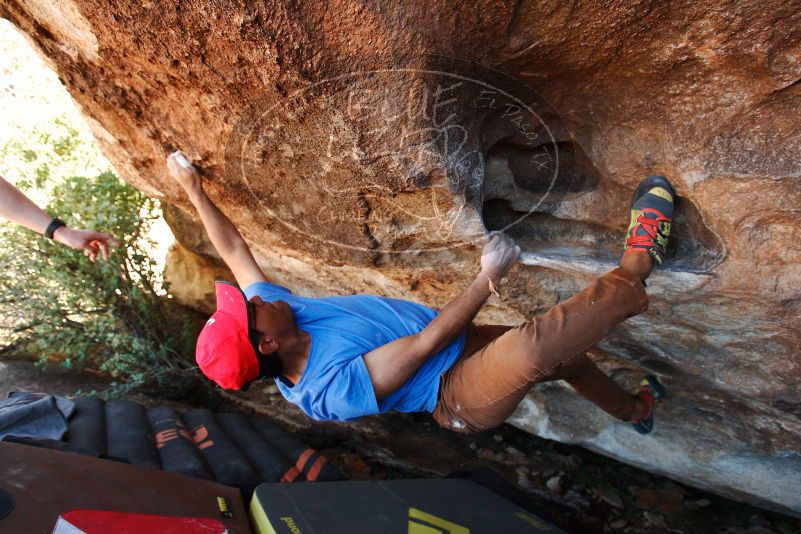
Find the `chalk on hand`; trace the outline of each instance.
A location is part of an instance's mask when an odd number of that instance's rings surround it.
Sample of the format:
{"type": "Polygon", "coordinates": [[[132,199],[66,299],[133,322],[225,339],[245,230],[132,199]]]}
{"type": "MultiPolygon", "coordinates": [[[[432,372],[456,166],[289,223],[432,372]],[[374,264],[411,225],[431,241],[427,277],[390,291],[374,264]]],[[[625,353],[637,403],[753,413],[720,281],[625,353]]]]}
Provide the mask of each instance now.
{"type": "Polygon", "coordinates": [[[182,152],[178,150],[173,153],[172,155],[179,165],[185,168],[189,168],[193,166],[192,165],[182,152]]]}

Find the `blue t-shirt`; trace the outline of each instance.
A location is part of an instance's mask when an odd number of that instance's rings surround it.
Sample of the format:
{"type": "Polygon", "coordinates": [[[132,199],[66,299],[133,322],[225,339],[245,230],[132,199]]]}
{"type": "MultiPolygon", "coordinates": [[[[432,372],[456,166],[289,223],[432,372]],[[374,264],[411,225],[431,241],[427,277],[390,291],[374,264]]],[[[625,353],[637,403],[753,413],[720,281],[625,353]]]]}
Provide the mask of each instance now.
{"type": "Polygon", "coordinates": [[[465,344],[466,332],[462,333],[444,349],[430,358],[397,390],[378,402],[362,356],[374,349],[399,338],[420,332],[438,314],[435,310],[419,304],[403,300],[365,295],[339,296],[320,298],[308,298],[294,295],[285,287],[265,282],[249,285],[244,292],[248,299],[257,295],[267,302],[281,300],[287,302],[293,312],[297,328],[308,333],[311,339],[310,355],[305,370],[294,386],[282,376],[275,379],[284,398],[299,406],[310,418],[321,420],[350,420],[360,417],[394,410],[404,412],[433,411],[437,402],[440,375],[449,369],[461,354],[465,344]]]}

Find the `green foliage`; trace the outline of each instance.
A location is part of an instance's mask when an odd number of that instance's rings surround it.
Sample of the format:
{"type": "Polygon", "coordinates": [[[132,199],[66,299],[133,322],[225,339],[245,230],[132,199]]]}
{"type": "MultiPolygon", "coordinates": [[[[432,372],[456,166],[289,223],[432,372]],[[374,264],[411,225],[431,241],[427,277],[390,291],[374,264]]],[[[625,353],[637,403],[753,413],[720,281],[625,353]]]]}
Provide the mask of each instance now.
{"type": "Polygon", "coordinates": [[[20,129],[18,136],[10,141],[0,149],[0,174],[22,189],[33,190],[46,194],[56,185],[73,176],[95,176],[108,169],[110,164],[103,157],[90,134],[77,128],[66,116],[54,118],[45,128],[35,127],[28,129],[20,129]]]}
{"type": "Polygon", "coordinates": [[[2,152],[29,162],[37,186],[47,191],[49,200],[46,211],[56,214],[73,227],[101,229],[114,235],[123,242],[121,248],[111,253],[109,261],[90,262],[82,253],[41,237],[21,227],[7,224],[0,231],[0,262],[4,267],[4,276],[0,277],[0,328],[8,332],[3,340],[37,353],[42,362],[58,362],[66,368],[89,369],[111,374],[116,380],[109,394],[116,395],[140,385],[177,396],[198,379],[192,359],[197,331],[195,322],[163,289],[155,260],[149,254],[155,247],[148,233],[160,214],[158,203],[123,182],[112,172],[102,172],[93,177],[72,176],[56,178],[58,162],[69,164],[87,153],[75,130],[64,135],[42,135],[35,137],[34,148],[24,145],[6,146],[2,152]]]}

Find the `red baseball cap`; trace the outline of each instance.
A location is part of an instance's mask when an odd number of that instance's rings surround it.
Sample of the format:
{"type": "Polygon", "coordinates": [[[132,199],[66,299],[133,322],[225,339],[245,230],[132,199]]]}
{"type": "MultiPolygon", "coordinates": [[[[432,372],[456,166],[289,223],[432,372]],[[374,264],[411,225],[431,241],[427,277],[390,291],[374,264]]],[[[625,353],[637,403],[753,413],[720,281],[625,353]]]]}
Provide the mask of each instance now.
{"type": "Polygon", "coordinates": [[[204,375],[223,388],[239,390],[260,376],[259,363],[255,348],[249,337],[250,329],[248,302],[245,295],[236,285],[223,281],[216,281],[215,286],[217,310],[206,323],[198,338],[196,348],[196,360],[204,375]]]}

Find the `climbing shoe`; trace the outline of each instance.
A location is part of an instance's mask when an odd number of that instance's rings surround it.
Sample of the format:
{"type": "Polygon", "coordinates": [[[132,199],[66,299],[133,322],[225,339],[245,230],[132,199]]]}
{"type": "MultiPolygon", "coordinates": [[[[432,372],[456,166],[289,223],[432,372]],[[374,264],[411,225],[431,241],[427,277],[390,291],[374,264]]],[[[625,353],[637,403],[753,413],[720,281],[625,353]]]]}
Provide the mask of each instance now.
{"type": "Polygon", "coordinates": [[[627,232],[627,239],[625,245],[625,254],[636,252],[648,252],[657,264],[661,264],[666,253],[674,207],[675,190],[664,176],[650,176],[640,183],[634,194],[631,207],[630,222],[627,232]]]}
{"type": "Polygon", "coordinates": [[[649,408],[648,415],[641,419],[632,423],[636,431],[641,434],[647,434],[652,431],[654,423],[654,411],[660,399],[667,394],[665,389],[655,376],[651,375],[647,375],[642,381],[636,396],[645,401],[649,408]]]}

